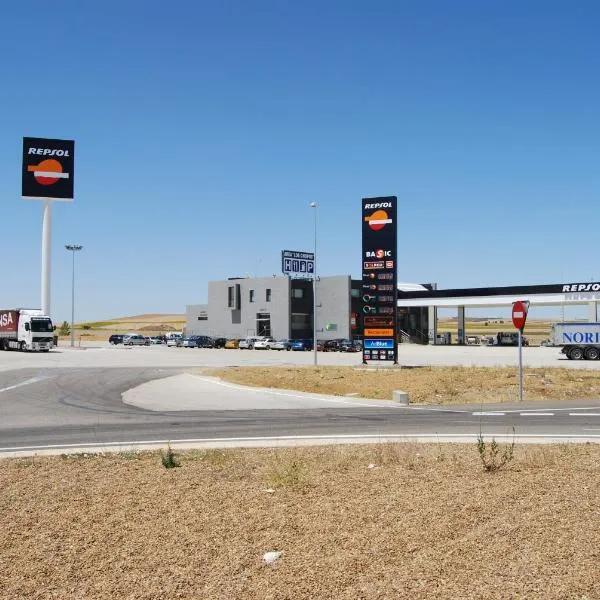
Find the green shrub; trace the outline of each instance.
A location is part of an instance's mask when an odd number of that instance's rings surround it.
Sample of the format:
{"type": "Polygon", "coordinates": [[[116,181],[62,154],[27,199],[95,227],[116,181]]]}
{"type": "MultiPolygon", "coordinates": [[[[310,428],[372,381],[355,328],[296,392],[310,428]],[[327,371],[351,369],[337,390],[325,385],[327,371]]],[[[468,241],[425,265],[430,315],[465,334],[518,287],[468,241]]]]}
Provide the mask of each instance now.
{"type": "Polygon", "coordinates": [[[167,469],[179,467],[181,466],[175,454],[170,446],[168,444],[166,453],[161,452],[162,465],[167,469]]]}

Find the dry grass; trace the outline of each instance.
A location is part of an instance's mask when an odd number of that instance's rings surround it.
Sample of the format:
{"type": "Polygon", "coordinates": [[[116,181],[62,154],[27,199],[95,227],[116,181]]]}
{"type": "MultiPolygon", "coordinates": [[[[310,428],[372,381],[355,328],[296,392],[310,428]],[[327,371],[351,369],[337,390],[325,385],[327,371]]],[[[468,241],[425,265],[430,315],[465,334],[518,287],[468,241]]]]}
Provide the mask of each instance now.
{"type": "MultiPolygon", "coordinates": [[[[106,341],[113,334],[121,334],[131,332],[139,332],[145,335],[158,335],[170,331],[180,331],[185,327],[186,319],[185,314],[142,314],[144,315],[127,316],[103,321],[79,323],[75,323],[75,334],[78,340],[81,335],[81,340],[94,341],[101,340],[106,341]]],[[[67,338],[71,336],[62,336],[67,338]]]]}
{"type": "Polygon", "coordinates": [[[386,444],[377,446],[345,446],[304,449],[210,451],[180,454],[181,468],[164,470],[159,454],[5,460],[0,463],[0,596],[3,600],[40,599],[260,599],[483,599],[508,598],[585,600],[600,597],[600,536],[598,528],[600,485],[600,446],[517,447],[515,460],[508,469],[492,475],[484,473],[474,446],[386,444]],[[263,552],[281,550],[284,556],[271,567],[262,563],[263,552]]]}
{"type": "MultiPolygon", "coordinates": [[[[479,336],[490,335],[494,336],[501,331],[515,331],[510,317],[504,319],[498,318],[476,319],[467,319],[465,323],[465,335],[475,335],[479,336]]],[[[523,333],[531,345],[538,345],[541,341],[550,337],[550,329],[552,324],[557,322],[558,319],[553,320],[533,319],[528,319],[523,333]]],[[[456,318],[442,318],[438,320],[438,333],[450,332],[452,335],[452,340],[455,344],[457,333],[457,322],[456,318]]]]}
{"type": "MultiPolygon", "coordinates": [[[[408,392],[411,403],[426,404],[489,403],[514,402],[518,400],[517,370],[513,368],[436,367],[368,369],[352,367],[287,367],[240,367],[211,370],[209,374],[216,375],[230,382],[252,386],[291,389],[316,393],[342,395],[353,393],[365,398],[392,399],[392,390],[402,390],[408,392]]],[[[524,370],[524,401],[584,399],[597,399],[600,395],[600,372],[580,369],[537,368],[524,370]]]]}

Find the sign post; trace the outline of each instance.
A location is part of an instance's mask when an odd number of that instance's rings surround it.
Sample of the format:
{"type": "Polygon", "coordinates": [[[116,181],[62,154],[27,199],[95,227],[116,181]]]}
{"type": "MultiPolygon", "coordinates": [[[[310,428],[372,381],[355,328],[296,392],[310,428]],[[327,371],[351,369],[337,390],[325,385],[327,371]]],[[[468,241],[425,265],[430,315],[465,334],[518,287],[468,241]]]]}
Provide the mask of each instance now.
{"type": "Polygon", "coordinates": [[[523,402],[523,378],[522,355],[522,334],[526,322],[529,306],[529,301],[517,301],[513,303],[512,312],[512,318],[513,324],[518,330],[518,339],[519,375],[519,402],[523,402]]]}
{"type": "Polygon", "coordinates": [[[69,140],[23,137],[22,164],[22,198],[27,199],[43,200],[42,243],[41,298],[41,310],[45,315],[50,316],[51,307],[50,298],[51,286],[50,282],[51,266],[51,257],[52,201],[74,201],[74,140],[69,140]]]}

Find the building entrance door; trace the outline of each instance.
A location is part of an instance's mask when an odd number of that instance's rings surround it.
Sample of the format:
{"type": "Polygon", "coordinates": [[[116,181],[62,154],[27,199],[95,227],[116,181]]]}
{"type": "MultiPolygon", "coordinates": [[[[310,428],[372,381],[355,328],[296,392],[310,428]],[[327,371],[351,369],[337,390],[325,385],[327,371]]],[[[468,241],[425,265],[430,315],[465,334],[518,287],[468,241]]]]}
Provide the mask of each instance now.
{"type": "Polygon", "coordinates": [[[257,313],[256,318],[256,335],[261,336],[271,337],[271,330],[270,313],[257,313]]]}

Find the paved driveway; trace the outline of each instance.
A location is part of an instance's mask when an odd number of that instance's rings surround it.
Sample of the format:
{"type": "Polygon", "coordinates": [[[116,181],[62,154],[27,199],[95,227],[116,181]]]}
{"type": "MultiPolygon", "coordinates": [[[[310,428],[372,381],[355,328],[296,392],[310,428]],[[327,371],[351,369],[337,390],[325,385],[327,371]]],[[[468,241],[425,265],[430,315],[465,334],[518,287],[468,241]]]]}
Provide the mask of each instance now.
{"type": "MultiPolygon", "coordinates": [[[[0,371],[24,368],[60,368],[161,367],[165,368],[202,367],[290,365],[313,365],[313,352],[302,352],[262,350],[244,350],[169,348],[162,346],[134,347],[112,346],[105,342],[87,344],[78,349],[64,345],[49,353],[0,352],[0,371]]],[[[407,366],[417,365],[448,366],[516,366],[518,360],[517,349],[513,347],[399,345],[399,364],[407,366]]],[[[523,351],[524,366],[533,367],[555,367],[600,369],[600,361],[571,361],[563,357],[558,348],[540,347],[525,347],[523,351]]],[[[360,353],[347,353],[319,352],[317,364],[357,366],[361,364],[362,357],[360,353]]]]}

